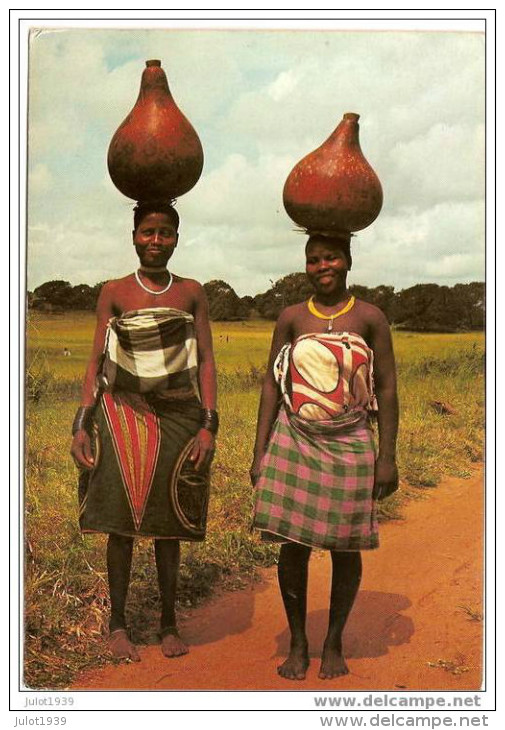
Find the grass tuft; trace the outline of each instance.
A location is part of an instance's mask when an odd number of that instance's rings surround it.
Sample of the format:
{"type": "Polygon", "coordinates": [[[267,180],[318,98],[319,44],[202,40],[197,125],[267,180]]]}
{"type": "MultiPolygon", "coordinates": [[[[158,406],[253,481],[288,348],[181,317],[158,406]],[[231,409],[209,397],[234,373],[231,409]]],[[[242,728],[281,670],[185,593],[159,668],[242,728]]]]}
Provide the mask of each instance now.
{"type": "Polygon", "coordinates": [[[459,605],[458,607],[468,616],[468,620],[480,622],[482,621],[484,616],[482,611],[474,607],[467,605],[459,605]]]}
{"type": "Polygon", "coordinates": [[[439,659],[435,661],[428,662],[428,666],[432,667],[439,668],[456,676],[467,672],[471,669],[465,664],[465,659],[461,654],[457,658],[450,660],[443,659],[439,659]]]}

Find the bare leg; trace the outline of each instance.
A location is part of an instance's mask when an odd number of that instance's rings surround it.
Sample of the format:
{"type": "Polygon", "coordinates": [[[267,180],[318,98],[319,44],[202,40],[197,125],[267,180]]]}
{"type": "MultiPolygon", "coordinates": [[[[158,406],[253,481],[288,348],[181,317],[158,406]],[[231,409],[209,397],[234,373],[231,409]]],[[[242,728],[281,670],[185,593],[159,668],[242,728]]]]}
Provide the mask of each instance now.
{"type": "Polygon", "coordinates": [[[327,679],[347,674],[349,670],[342,652],[342,635],[346,622],[355,600],[360,584],[362,572],[361,554],[357,552],[340,552],[332,551],[332,581],[328,632],[324,645],[319,678],[327,679]]]}
{"type": "Polygon", "coordinates": [[[126,630],[125,611],[126,600],[130,578],[133,546],[133,538],[110,534],[108,539],[107,550],[107,564],[109,588],[111,605],[111,616],[109,626],[110,635],[109,640],[109,648],[115,658],[128,658],[134,661],[140,661],[140,658],[134,646],[130,641],[126,630]]]}
{"type": "Polygon", "coordinates": [[[168,657],[175,657],[188,653],[188,648],[180,637],[176,625],[175,606],[177,582],[180,560],[180,545],[178,540],[161,540],[155,540],[155,555],[162,608],[160,626],[161,646],[163,654],[168,657]]]}
{"type": "Polygon", "coordinates": [[[279,584],[291,634],[290,652],[286,660],[277,670],[279,675],[287,679],[304,679],[309,665],[308,644],[305,631],[307,596],[308,564],[311,552],[311,548],[295,543],[286,543],[281,546],[278,568],[279,584]]]}

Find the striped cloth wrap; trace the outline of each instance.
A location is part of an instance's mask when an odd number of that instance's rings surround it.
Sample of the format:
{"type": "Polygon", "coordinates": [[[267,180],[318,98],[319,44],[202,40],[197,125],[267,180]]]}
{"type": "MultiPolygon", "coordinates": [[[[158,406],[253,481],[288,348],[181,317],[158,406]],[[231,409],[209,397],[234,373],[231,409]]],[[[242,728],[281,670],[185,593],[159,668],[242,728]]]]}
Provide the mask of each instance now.
{"type": "Polygon", "coordinates": [[[82,532],[99,532],[135,536],[202,541],[205,536],[209,491],[209,468],[196,472],[191,457],[195,437],[201,427],[201,412],[197,381],[197,348],[192,315],[170,308],[133,310],[109,321],[102,368],[96,383],[101,390],[93,420],[92,445],[95,461],[93,470],[81,470],[79,485],[79,519],[82,532]]]}
{"type": "Polygon", "coordinates": [[[316,334],[302,336],[282,349],[274,366],[274,373],[282,394],[282,403],[261,463],[260,475],[256,487],[254,526],[261,530],[263,539],[278,541],[294,541],[308,546],[340,551],[371,549],[378,547],[378,529],[375,506],[372,496],[374,482],[375,452],[374,438],[370,423],[370,414],[377,408],[373,390],[373,353],[361,336],[353,333],[316,334]]]}
{"type": "Polygon", "coordinates": [[[139,393],[151,393],[172,398],[187,398],[200,397],[197,378],[197,344],[194,329],[194,319],[192,315],[184,311],[172,308],[152,308],[126,312],[120,317],[111,318],[108,323],[103,359],[97,382],[99,390],[109,391],[118,390],[139,393]]]}

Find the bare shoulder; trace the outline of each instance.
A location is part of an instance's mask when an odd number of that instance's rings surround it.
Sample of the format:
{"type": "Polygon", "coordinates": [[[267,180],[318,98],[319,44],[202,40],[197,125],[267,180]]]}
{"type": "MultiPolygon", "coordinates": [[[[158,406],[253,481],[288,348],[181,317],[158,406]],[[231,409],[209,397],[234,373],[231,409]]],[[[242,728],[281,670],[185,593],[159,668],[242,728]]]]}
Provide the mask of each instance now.
{"type": "Polygon", "coordinates": [[[373,328],[379,326],[388,325],[388,321],[385,315],[381,309],[375,305],[360,299],[356,299],[355,304],[355,311],[363,320],[366,325],[373,328]]]}
{"type": "Polygon", "coordinates": [[[129,285],[134,279],[134,274],[130,274],[116,279],[112,279],[104,283],[101,290],[103,292],[113,292],[122,289],[125,285],[129,285]]]}
{"type": "Polygon", "coordinates": [[[192,313],[195,317],[208,319],[209,313],[209,304],[204,287],[197,280],[182,277],[174,275],[174,293],[177,292],[177,298],[180,308],[184,309],[192,313]]]}
{"type": "Polygon", "coordinates": [[[100,298],[114,299],[116,295],[120,294],[125,288],[130,286],[134,277],[133,273],[126,276],[116,279],[112,279],[104,283],[100,291],[100,298]]]}
{"type": "Polygon", "coordinates": [[[195,295],[200,297],[204,295],[204,287],[197,281],[193,279],[187,278],[182,277],[177,275],[173,275],[174,280],[174,284],[175,284],[189,294],[195,295]]]}
{"type": "Polygon", "coordinates": [[[101,316],[116,315],[123,311],[125,298],[132,287],[133,273],[124,277],[110,280],[104,283],[100,291],[97,306],[97,313],[101,316]]]}
{"type": "Polygon", "coordinates": [[[390,326],[387,318],[380,308],[370,303],[360,300],[356,300],[355,308],[357,316],[363,329],[365,339],[368,344],[373,350],[377,356],[384,357],[385,353],[392,354],[392,338],[390,326]]]}
{"type": "Polygon", "coordinates": [[[276,347],[285,343],[293,339],[297,324],[305,308],[303,303],[291,305],[283,309],[278,317],[274,333],[274,342],[276,347]]]}
{"type": "Polygon", "coordinates": [[[278,323],[286,326],[290,326],[305,312],[306,306],[305,302],[301,302],[284,308],[281,312],[277,321],[278,323]]]}

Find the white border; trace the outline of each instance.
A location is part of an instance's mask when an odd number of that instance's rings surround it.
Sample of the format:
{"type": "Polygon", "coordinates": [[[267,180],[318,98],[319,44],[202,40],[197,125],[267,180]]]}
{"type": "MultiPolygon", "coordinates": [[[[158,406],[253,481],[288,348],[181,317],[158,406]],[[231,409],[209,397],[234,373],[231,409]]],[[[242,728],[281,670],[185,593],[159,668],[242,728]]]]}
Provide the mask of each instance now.
{"type": "MultiPolygon", "coordinates": [[[[494,13],[492,9],[474,10],[298,10],[172,10],[169,18],[167,10],[11,10],[11,162],[11,242],[11,349],[13,373],[20,372],[22,361],[17,357],[18,335],[21,324],[19,313],[19,293],[24,291],[24,250],[16,252],[18,237],[17,190],[25,190],[26,90],[27,33],[30,27],[66,28],[71,27],[129,28],[138,27],[175,28],[298,29],[379,30],[484,31],[483,18],[487,18],[487,100],[488,188],[487,212],[488,240],[487,280],[488,292],[488,417],[487,444],[488,526],[494,522],[493,490],[494,480],[494,425],[492,414],[494,398],[494,140],[494,13]],[[17,166],[18,123],[22,143],[21,164],[17,166]],[[20,82],[20,114],[18,118],[18,70],[20,82]],[[18,20],[21,28],[21,42],[18,50],[18,20]],[[18,281],[18,265],[22,279],[18,281]]],[[[113,710],[115,715],[104,715],[103,725],[113,722],[137,725],[143,716],[131,710],[149,711],[148,722],[159,720],[158,711],[170,711],[170,721],[180,721],[190,728],[212,720],[205,711],[220,711],[219,725],[224,728],[258,722],[257,712],[283,711],[271,716],[271,724],[288,723],[290,728],[306,730],[308,721],[322,727],[318,717],[329,713],[314,708],[313,697],[324,693],[307,690],[279,692],[81,692],[72,694],[78,711],[67,712],[67,728],[83,728],[95,719],[81,710],[113,710]]],[[[13,558],[11,569],[11,690],[11,703],[17,717],[36,717],[33,712],[23,712],[26,692],[17,692],[21,646],[17,644],[20,591],[16,547],[21,545],[18,496],[19,460],[15,435],[23,436],[23,424],[17,412],[18,385],[14,377],[11,386],[11,519],[13,558]]],[[[482,706],[477,714],[492,710],[494,703],[494,542],[491,530],[487,545],[488,566],[487,581],[487,690],[481,693],[482,706]]],[[[20,241],[25,241],[25,207],[23,194],[20,201],[22,215],[20,241]]],[[[62,696],[61,692],[38,692],[44,696],[62,696]]],[[[328,687],[328,694],[338,692],[338,686],[328,687]]],[[[356,692],[345,692],[348,696],[364,694],[356,692]]],[[[42,716],[48,713],[41,709],[36,715],[42,716]]],[[[414,694],[436,696],[434,692],[414,694]]],[[[429,715],[429,711],[409,715],[429,715]]],[[[455,721],[460,713],[452,713],[455,721]]]]}

